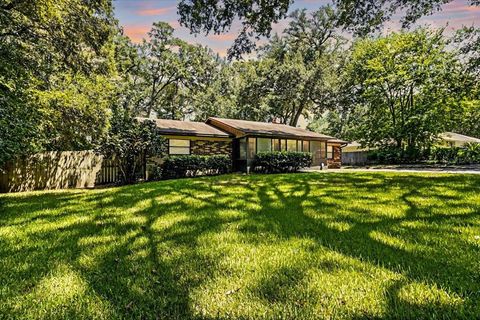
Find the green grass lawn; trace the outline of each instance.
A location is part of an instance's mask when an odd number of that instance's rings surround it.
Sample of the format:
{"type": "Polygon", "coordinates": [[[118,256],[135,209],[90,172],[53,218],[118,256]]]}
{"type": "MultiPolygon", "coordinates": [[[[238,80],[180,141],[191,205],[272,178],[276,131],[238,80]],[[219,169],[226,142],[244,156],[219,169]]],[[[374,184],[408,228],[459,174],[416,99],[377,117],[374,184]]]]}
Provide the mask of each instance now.
{"type": "Polygon", "coordinates": [[[286,319],[349,318],[480,318],[480,176],[400,173],[306,173],[285,175],[231,175],[150,183],[108,189],[41,192],[0,195],[0,318],[83,318],[237,319],[282,318],[286,319]]]}

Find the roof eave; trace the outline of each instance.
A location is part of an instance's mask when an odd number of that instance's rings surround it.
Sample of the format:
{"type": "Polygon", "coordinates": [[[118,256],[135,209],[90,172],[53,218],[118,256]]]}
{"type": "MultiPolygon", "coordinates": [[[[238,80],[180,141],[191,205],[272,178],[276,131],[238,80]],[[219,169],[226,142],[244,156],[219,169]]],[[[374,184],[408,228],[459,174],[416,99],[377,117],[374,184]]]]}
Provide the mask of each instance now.
{"type": "Polygon", "coordinates": [[[207,137],[226,138],[233,138],[233,137],[229,135],[215,134],[209,134],[193,133],[181,132],[165,131],[159,130],[160,134],[163,135],[174,135],[183,136],[202,137],[207,137]]]}
{"type": "Polygon", "coordinates": [[[298,135],[278,134],[272,134],[264,133],[250,132],[246,131],[248,132],[245,132],[245,136],[259,137],[276,138],[283,139],[281,138],[287,139],[308,140],[324,141],[328,141],[329,138],[325,137],[320,137],[302,136],[298,135]]]}

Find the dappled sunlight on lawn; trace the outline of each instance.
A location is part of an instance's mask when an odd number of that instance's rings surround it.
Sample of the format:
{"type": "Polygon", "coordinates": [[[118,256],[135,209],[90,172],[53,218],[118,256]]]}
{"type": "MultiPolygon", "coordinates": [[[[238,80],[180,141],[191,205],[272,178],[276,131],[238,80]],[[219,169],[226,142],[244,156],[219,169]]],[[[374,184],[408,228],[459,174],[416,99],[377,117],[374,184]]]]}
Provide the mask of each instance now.
{"type": "Polygon", "coordinates": [[[155,182],[117,188],[82,191],[38,192],[0,196],[1,213],[0,220],[0,314],[16,317],[43,318],[243,318],[357,318],[422,317],[479,318],[480,312],[480,177],[465,175],[404,174],[396,173],[309,173],[282,175],[234,175],[155,182]]]}

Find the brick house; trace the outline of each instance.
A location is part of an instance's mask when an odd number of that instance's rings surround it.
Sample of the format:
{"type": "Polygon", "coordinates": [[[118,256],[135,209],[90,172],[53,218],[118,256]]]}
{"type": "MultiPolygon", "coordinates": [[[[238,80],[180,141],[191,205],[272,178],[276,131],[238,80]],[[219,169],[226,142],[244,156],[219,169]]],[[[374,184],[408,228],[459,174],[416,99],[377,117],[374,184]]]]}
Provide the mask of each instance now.
{"type": "Polygon", "coordinates": [[[307,130],[282,124],[210,117],[205,123],[198,122],[158,119],[154,120],[160,133],[167,139],[169,155],[187,155],[192,154],[201,155],[224,154],[231,156],[233,163],[233,170],[238,171],[248,171],[257,152],[289,150],[287,151],[296,151],[311,152],[313,156],[312,166],[327,166],[331,168],[339,168],[341,164],[341,149],[347,142],[336,138],[307,130]]]}

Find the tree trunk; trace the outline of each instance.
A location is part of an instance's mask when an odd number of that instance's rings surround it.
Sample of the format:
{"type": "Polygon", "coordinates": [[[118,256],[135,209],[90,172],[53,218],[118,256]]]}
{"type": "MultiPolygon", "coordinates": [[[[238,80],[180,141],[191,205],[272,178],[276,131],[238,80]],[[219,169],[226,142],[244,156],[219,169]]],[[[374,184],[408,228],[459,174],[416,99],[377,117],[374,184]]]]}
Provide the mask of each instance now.
{"type": "Polygon", "coordinates": [[[292,119],[291,118],[290,125],[296,127],[298,123],[299,118],[301,115],[303,111],[303,107],[299,107],[299,108],[292,119]]]}

